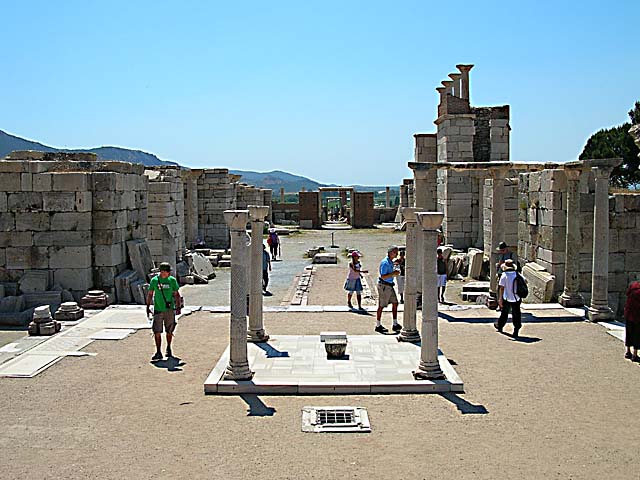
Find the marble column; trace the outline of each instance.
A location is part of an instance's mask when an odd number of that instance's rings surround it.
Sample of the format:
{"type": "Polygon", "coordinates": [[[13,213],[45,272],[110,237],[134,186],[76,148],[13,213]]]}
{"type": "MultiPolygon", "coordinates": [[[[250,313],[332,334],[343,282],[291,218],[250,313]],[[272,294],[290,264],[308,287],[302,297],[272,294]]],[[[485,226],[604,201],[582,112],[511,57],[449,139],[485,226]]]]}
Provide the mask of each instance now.
{"type": "Polygon", "coordinates": [[[281,187],[280,190],[280,204],[284,204],[285,202],[285,192],[284,188],[281,187]]]}
{"type": "Polygon", "coordinates": [[[420,362],[417,370],[413,372],[414,378],[432,380],[445,378],[438,361],[438,318],[436,250],[437,246],[437,229],[441,226],[444,215],[439,212],[418,212],[416,216],[421,228],[423,240],[422,293],[422,315],[421,330],[422,336],[420,362]]]}
{"type": "Polygon", "coordinates": [[[612,168],[608,167],[597,167],[593,169],[595,176],[595,198],[593,232],[592,288],[590,305],[587,312],[591,321],[599,321],[611,319],[615,316],[608,304],[608,283],[609,235],[609,202],[608,198],[609,178],[612,168]]]}
{"type": "Polygon", "coordinates": [[[446,88],[444,87],[437,87],[436,90],[438,92],[439,96],[439,104],[442,104],[446,96],[446,88]]]}
{"type": "Polygon", "coordinates": [[[472,69],[474,65],[459,64],[455,67],[461,72],[462,76],[460,81],[461,89],[461,93],[460,97],[464,99],[470,99],[470,95],[469,74],[470,70],[472,69]]]}
{"type": "Polygon", "coordinates": [[[567,209],[566,232],[565,257],[565,272],[564,289],[562,294],[559,299],[559,303],[565,307],[579,307],[584,305],[584,300],[582,296],[579,292],[579,269],[581,244],[580,223],[580,177],[583,171],[579,168],[570,168],[566,167],[564,171],[566,175],[568,184],[567,191],[567,209]]]}
{"type": "Polygon", "coordinates": [[[250,278],[249,284],[250,288],[249,303],[249,327],[247,333],[247,341],[256,343],[266,342],[269,338],[264,329],[263,316],[262,273],[263,243],[263,230],[265,217],[268,215],[269,208],[265,206],[256,206],[250,205],[248,207],[251,224],[251,229],[250,266],[249,270],[250,278]]]}
{"type": "Polygon", "coordinates": [[[184,207],[185,207],[185,237],[186,245],[192,249],[198,237],[198,188],[197,184],[201,171],[196,171],[192,170],[185,173],[187,174],[183,177],[186,191],[184,207]]]}
{"type": "Polygon", "coordinates": [[[504,230],[504,181],[509,168],[503,167],[493,167],[490,172],[492,180],[492,205],[491,210],[490,255],[490,292],[493,296],[497,295],[498,280],[496,264],[498,263],[498,253],[496,249],[499,243],[504,240],[505,231],[504,230]]]}
{"type": "Polygon", "coordinates": [[[453,95],[453,86],[454,82],[450,80],[445,80],[441,82],[442,84],[445,88],[445,93],[448,94],[453,95]]]}
{"type": "MultiPolygon", "coordinates": [[[[427,206],[428,202],[428,170],[424,169],[416,169],[414,172],[414,198],[416,211],[421,212],[425,212],[430,210],[427,206]]],[[[420,294],[422,291],[422,268],[421,268],[423,256],[423,235],[419,234],[417,237],[416,250],[417,248],[417,264],[419,267],[417,270],[417,290],[420,294]]]]}
{"type": "Polygon", "coordinates": [[[249,214],[247,210],[228,210],[223,212],[225,220],[231,231],[231,284],[230,301],[231,305],[229,362],[224,377],[228,380],[248,380],[252,378],[253,374],[249,367],[247,348],[247,308],[246,304],[247,290],[247,261],[249,257],[246,230],[249,214]]]}
{"type": "Polygon", "coordinates": [[[388,185],[385,190],[385,206],[386,208],[390,208],[390,188],[388,185]]]}
{"type": "Polygon", "coordinates": [[[419,268],[417,250],[417,237],[416,208],[404,207],[402,210],[402,215],[406,224],[406,249],[405,272],[404,306],[403,321],[403,328],[398,337],[398,341],[416,343],[420,341],[420,335],[417,329],[416,317],[417,305],[417,269],[419,268]]]}

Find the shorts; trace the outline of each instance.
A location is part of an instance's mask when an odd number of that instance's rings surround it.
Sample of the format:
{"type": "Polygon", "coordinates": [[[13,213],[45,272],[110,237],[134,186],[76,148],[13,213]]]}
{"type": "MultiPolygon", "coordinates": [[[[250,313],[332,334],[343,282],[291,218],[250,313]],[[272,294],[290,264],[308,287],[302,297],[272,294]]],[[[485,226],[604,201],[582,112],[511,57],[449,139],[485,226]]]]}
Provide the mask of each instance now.
{"type": "Polygon", "coordinates": [[[344,290],[351,292],[361,293],[363,290],[362,284],[360,278],[356,278],[358,279],[347,279],[345,282],[344,286],[344,290]]]}
{"type": "Polygon", "coordinates": [[[399,304],[396,294],[395,290],[393,285],[384,284],[379,282],[377,285],[378,295],[378,306],[383,308],[390,304],[399,304]]]}
{"type": "Polygon", "coordinates": [[[445,287],[447,283],[447,275],[445,274],[441,274],[443,275],[438,274],[437,277],[437,287],[445,287]]]}
{"type": "Polygon", "coordinates": [[[176,325],[175,317],[175,313],[173,309],[162,312],[154,313],[153,318],[153,322],[152,329],[153,333],[163,333],[163,325],[166,333],[171,334],[174,332],[176,325]]]}
{"type": "Polygon", "coordinates": [[[396,277],[398,289],[398,293],[402,294],[404,293],[405,285],[405,276],[401,275],[397,277],[396,277]]]}

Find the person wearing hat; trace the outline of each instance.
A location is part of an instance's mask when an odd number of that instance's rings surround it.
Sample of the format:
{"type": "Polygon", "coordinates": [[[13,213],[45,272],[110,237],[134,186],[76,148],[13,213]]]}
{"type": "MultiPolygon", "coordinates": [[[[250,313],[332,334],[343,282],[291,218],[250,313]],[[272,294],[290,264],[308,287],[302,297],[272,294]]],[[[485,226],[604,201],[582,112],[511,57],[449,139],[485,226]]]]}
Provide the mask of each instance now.
{"type": "Polygon", "coordinates": [[[389,304],[392,304],[393,332],[399,332],[403,327],[397,322],[398,301],[394,287],[394,277],[400,275],[400,269],[395,266],[394,261],[398,255],[400,249],[396,246],[390,246],[387,255],[381,262],[379,268],[379,275],[377,287],[378,293],[378,306],[375,331],[379,333],[387,333],[388,331],[381,323],[382,310],[389,304]]]}
{"type": "Polygon", "coordinates": [[[368,273],[368,271],[361,269],[361,264],[359,260],[361,256],[360,252],[354,250],[351,254],[351,260],[349,263],[349,272],[343,288],[348,292],[347,299],[348,307],[353,310],[352,299],[353,293],[356,293],[356,296],[358,304],[358,310],[362,310],[361,297],[361,293],[363,289],[361,279],[363,273],[368,273]]]}
{"type": "Polygon", "coordinates": [[[496,249],[498,261],[496,265],[496,270],[500,276],[501,272],[501,268],[506,260],[510,259],[513,261],[517,269],[518,264],[517,257],[515,253],[509,250],[509,246],[503,241],[501,241],[496,249]]]}
{"type": "Polygon", "coordinates": [[[270,248],[271,257],[273,261],[276,261],[279,253],[281,256],[281,248],[279,252],[280,240],[275,228],[270,228],[268,237],[267,242],[270,248]]]}
{"type": "Polygon", "coordinates": [[[507,259],[502,266],[503,271],[498,284],[498,300],[501,311],[500,317],[493,326],[501,333],[508,320],[508,316],[511,311],[514,328],[512,337],[517,338],[521,327],[521,298],[517,295],[516,288],[516,277],[518,274],[516,270],[516,265],[512,259],[507,259]]]}
{"type": "Polygon", "coordinates": [[[166,333],[167,346],[166,353],[167,358],[172,357],[171,343],[176,324],[175,319],[175,314],[180,313],[182,304],[182,299],[179,292],[179,286],[175,277],[171,276],[171,268],[170,264],[166,262],[162,262],[159,267],[160,273],[151,279],[148,293],[146,301],[146,309],[148,317],[151,313],[150,307],[152,300],[154,305],[153,314],[153,322],[152,329],[154,336],[156,348],[156,352],[151,361],[163,360],[161,349],[163,327],[166,333]]]}

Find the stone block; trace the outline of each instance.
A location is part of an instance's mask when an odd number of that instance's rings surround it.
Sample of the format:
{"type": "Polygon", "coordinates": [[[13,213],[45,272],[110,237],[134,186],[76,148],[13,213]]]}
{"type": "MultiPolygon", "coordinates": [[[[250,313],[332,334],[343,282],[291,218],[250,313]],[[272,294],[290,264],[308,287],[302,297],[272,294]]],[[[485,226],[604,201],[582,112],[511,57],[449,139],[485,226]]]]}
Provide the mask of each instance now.
{"type": "Polygon", "coordinates": [[[35,192],[47,192],[52,190],[52,174],[46,173],[38,173],[32,175],[32,190],[35,192]]]}
{"type": "MultiPolygon", "coordinates": [[[[44,306],[48,307],[49,311],[53,311],[57,310],[62,302],[60,291],[48,291],[44,292],[38,292],[24,293],[23,296],[25,304],[24,308],[31,308],[44,306]]],[[[51,314],[49,312],[49,318],[51,318],[51,314]]]]}
{"type": "Polygon", "coordinates": [[[94,265],[99,266],[115,266],[127,262],[125,243],[115,243],[117,244],[105,245],[94,245],[94,265]]]}
{"type": "Polygon", "coordinates": [[[313,259],[313,263],[316,264],[337,264],[337,255],[334,253],[318,253],[314,255],[313,259]]]}
{"type": "Polygon", "coordinates": [[[529,288],[529,295],[525,301],[529,303],[548,303],[553,299],[554,291],[555,276],[546,271],[542,271],[538,268],[534,267],[529,263],[524,266],[522,273],[523,277],[527,280],[529,288]]]}
{"type": "Polygon", "coordinates": [[[24,192],[30,192],[33,190],[32,175],[31,173],[22,173],[21,176],[21,188],[20,190],[24,192]]]}
{"type": "Polygon", "coordinates": [[[56,172],[52,174],[52,190],[62,192],[80,192],[89,190],[90,184],[89,180],[90,178],[90,174],[81,172],[56,172]]]}
{"type": "Polygon", "coordinates": [[[20,193],[10,193],[7,197],[7,210],[11,212],[28,212],[42,210],[43,206],[43,194],[36,192],[24,192],[20,193]]]}
{"type": "Polygon", "coordinates": [[[41,292],[48,290],[49,284],[49,272],[45,270],[27,270],[19,281],[19,288],[22,293],[41,292]]]}
{"type": "Polygon", "coordinates": [[[122,202],[122,193],[113,191],[95,191],[93,197],[93,206],[94,210],[101,210],[106,211],[121,210],[123,209],[122,202]]]}
{"type": "Polygon", "coordinates": [[[33,234],[33,241],[35,246],[87,246],[91,244],[91,231],[48,231],[46,232],[37,232],[33,234]]]}
{"type": "Polygon", "coordinates": [[[0,191],[7,192],[19,192],[22,190],[21,173],[3,173],[0,176],[0,191]]]}
{"type": "Polygon", "coordinates": [[[115,286],[117,299],[118,303],[133,303],[132,288],[132,283],[139,279],[137,273],[133,270],[126,270],[116,276],[115,277],[115,286]]]}
{"type": "Polygon", "coordinates": [[[93,229],[93,243],[96,245],[110,245],[119,243],[126,242],[131,236],[125,228],[116,228],[118,229],[104,230],[93,229]]]}
{"type": "Polygon", "coordinates": [[[0,213],[0,232],[11,232],[15,231],[15,213],[0,213]]]}
{"type": "Polygon", "coordinates": [[[142,305],[146,304],[146,296],[147,298],[149,284],[143,280],[137,280],[131,283],[131,293],[134,303],[142,305]]]}
{"type": "Polygon", "coordinates": [[[109,302],[108,297],[104,291],[100,290],[89,290],[87,295],[83,296],[80,302],[81,307],[85,309],[103,309],[107,307],[109,302]]]}
{"type": "Polygon", "coordinates": [[[86,291],[93,286],[92,268],[77,269],[61,268],[54,270],[54,282],[60,285],[64,288],[76,291],[86,291]]]}
{"type": "Polygon", "coordinates": [[[48,252],[46,247],[33,247],[8,247],[6,250],[6,268],[11,270],[49,269],[48,256],[48,252]]]}
{"type": "Polygon", "coordinates": [[[75,210],[76,202],[76,194],[73,192],[42,192],[42,208],[47,212],[71,212],[75,210]]]}
{"type": "Polygon", "coordinates": [[[78,269],[91,268],[92,264],[92,246],[74,246],[68,247],[54,246],[49,248],[49,266],[51,269],[58,268],[65,268],[78,269]]]}
{"type": "Polygon", "coordinates": [[[155,265],[148,245],[145,240],[137,239],[139,240],[133,240],[126,242],[126,244],[129,260],[132,267],[141,279],[146,279],[148,274],[155,268],[155,265]]]}
{"type": "Polygon", "coordinates": [[[25,232],[34,231],[48,231],[50,228],[50,214],[46,212],[21,212],[15,214],[15,230],[25,232]]]}
{"type": "Polygon", "coordinates": [[[196,253],[194,252],[191,257],[192,261],[192,266],[195,273],[207,279],[215,277],[214,269],[211,263],[206,256],[200,253],[196,253]]]}
{"type": "Polygon", "coordinates": [[[92,223],[94,228],[107,230],[117,228],[125,228],[127,225],[127,211],[97,211],[93,213],[92,223]]]}
{"type": "Polygon", "coordinates": [[[99,191],[114,191],[116,188],[116,174],[112,172],[94,172],[91,176],[92,190],[96,192],[99,191]]]}
{"type": "Polygon", "coordinates": [[[62,212],[60,213],[54,213],[50,218],[50,226],[51,230],[62,231],[84,231],[91,230],[92,226],[92,216],[90,212],[62,212]]]}
{"type": "Polygon", "coordinates": [[[92,196],[92,192],[75,192],[75,210],[78,212],[91,212],[93,207],[92,196]]]}

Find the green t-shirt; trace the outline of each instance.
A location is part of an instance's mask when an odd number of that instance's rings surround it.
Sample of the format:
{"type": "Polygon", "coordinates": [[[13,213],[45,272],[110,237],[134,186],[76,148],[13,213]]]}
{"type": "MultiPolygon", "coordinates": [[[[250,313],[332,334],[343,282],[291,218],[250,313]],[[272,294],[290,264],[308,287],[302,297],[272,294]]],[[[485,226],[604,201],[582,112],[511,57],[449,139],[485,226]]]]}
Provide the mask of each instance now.
{"type": "Polygon", "coordinates": [[[157,275],[151,279],[149,286],[150,291],[154,291],[154,312],[159,313],[169,310],[166,305],[165,300],[171,304],[171,309],[175,309],[174,291],[175,292],[179,291],[179,286],[175,277],[170,276],[164,279],[157,275]]]}

